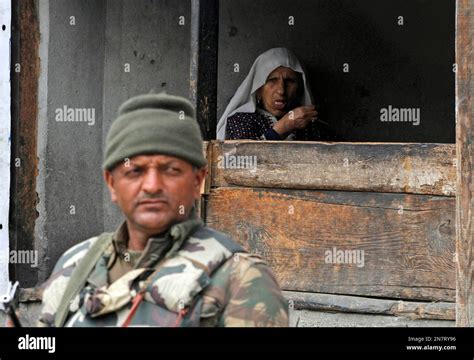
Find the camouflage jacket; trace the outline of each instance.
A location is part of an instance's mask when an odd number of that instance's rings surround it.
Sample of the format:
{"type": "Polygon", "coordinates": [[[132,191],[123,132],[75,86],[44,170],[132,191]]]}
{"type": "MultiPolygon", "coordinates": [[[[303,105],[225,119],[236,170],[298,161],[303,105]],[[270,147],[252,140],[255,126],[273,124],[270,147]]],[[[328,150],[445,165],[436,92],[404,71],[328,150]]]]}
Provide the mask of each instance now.
{"type": "MultiPolygon", "coordinates": [[[[246,253],[226,235],[204,226],[200,221],[190,220],[172,226],[163,238],[150,238],[143,252],[136,254],[132,251],[127,252],[126,245],[128,233],[125,221],[112,236],[112,241],[87,278],[86,284],[79,294],[71,303],[65,326],[71,327],[112,326],[121,326],[127,318],[139,292],[144,295],[130,322],[130,326],[288,326],[288,315],[287,304],[271,271],[260,257],[246,253]]],[[[74,268],[98,237],[94,237],[76,245],[65,252],[58,261],[51,276],[44,285],[43,304],[38,326],[54,326],[55,314],[74,268]]]]}

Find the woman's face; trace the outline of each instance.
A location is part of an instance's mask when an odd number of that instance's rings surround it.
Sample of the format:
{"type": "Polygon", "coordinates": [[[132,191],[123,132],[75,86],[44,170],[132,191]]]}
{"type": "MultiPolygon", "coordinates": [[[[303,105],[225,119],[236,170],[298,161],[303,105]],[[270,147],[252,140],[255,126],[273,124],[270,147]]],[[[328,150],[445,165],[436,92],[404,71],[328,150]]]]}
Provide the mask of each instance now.
{"type": "Polygon", "coordinates": [[[300,74],[287,67],[280,66],[270,73],[265,83],[258,91],[257,96],[261,99],[261,103],[264,109],[269,112],[277,118],[281,117],[296,106],[300,102],[301,92],[302,89],[300,84],[302,83],[300,74]]]}

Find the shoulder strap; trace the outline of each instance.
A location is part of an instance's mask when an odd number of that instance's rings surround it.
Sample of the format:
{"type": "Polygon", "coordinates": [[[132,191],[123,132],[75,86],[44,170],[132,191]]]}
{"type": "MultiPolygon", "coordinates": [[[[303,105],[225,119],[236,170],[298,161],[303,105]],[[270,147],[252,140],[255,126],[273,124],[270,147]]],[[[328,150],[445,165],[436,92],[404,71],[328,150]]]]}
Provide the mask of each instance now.
{"type": "Polygon", "coordinates": [[[72,273],[60,302],[55,317],[55,327],[62,327],[64,324],[68,315],[71,301],[73,300],[84,286],[90,273],[93,269],[105,250],[112,240],[112,233],[102,233],[92,245],[74,269],[72,273]]]}

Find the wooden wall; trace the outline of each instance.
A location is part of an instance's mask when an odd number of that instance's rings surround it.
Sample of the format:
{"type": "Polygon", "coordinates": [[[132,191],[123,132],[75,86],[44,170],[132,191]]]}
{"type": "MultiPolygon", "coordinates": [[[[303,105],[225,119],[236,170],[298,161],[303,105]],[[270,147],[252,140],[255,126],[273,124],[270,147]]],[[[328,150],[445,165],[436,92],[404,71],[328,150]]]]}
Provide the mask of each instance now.
{"type": "Polygon", "coordinates": [[[455,301],[455,269],[453,259],[455,251],[455,200],[454,196],[456,177],[454,145],[428,144],[323,143],[283,142],[228,141],[208,143],[207,155],[212,167],[206,188],[207,198],[205,217],[208,225],[230,234],[250,251],[261,254],[271,266],[284,290],[428,301],[455,301]],[[363,251],[364,263],[328,263],[328,250],[332,255],[336,250],[363,251]],[[237,159],[243,160],[256,159],[256,167],[244,169],[231,169],[237,159]]]}

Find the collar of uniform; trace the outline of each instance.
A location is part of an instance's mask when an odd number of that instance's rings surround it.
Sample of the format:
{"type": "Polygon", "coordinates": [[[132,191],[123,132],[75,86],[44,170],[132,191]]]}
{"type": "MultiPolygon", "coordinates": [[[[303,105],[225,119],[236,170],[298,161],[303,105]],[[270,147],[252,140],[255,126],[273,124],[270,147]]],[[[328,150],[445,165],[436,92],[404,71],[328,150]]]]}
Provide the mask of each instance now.
{"type": "MultiPolygon", "coordinates": [[[[163,255],[166,251],[165,257],[169,258],[175,254],[180,249],[184,242],[197,227],[203,224],[202,220],[197,217],[194,206],[189,217],[189,218],[183,222],[172,225],[163,236],[153,237],[149,239],[145,248],[141,256],[137,261],[134,268],[148,267],[152,267],[163,255]]],[[[111,257],[108,268],[110,268],[117,256],[124,257],[128,250],[127,244],[129,237],[127,224],[124,220],[113,235],[114,256],[111,257]]]]}

